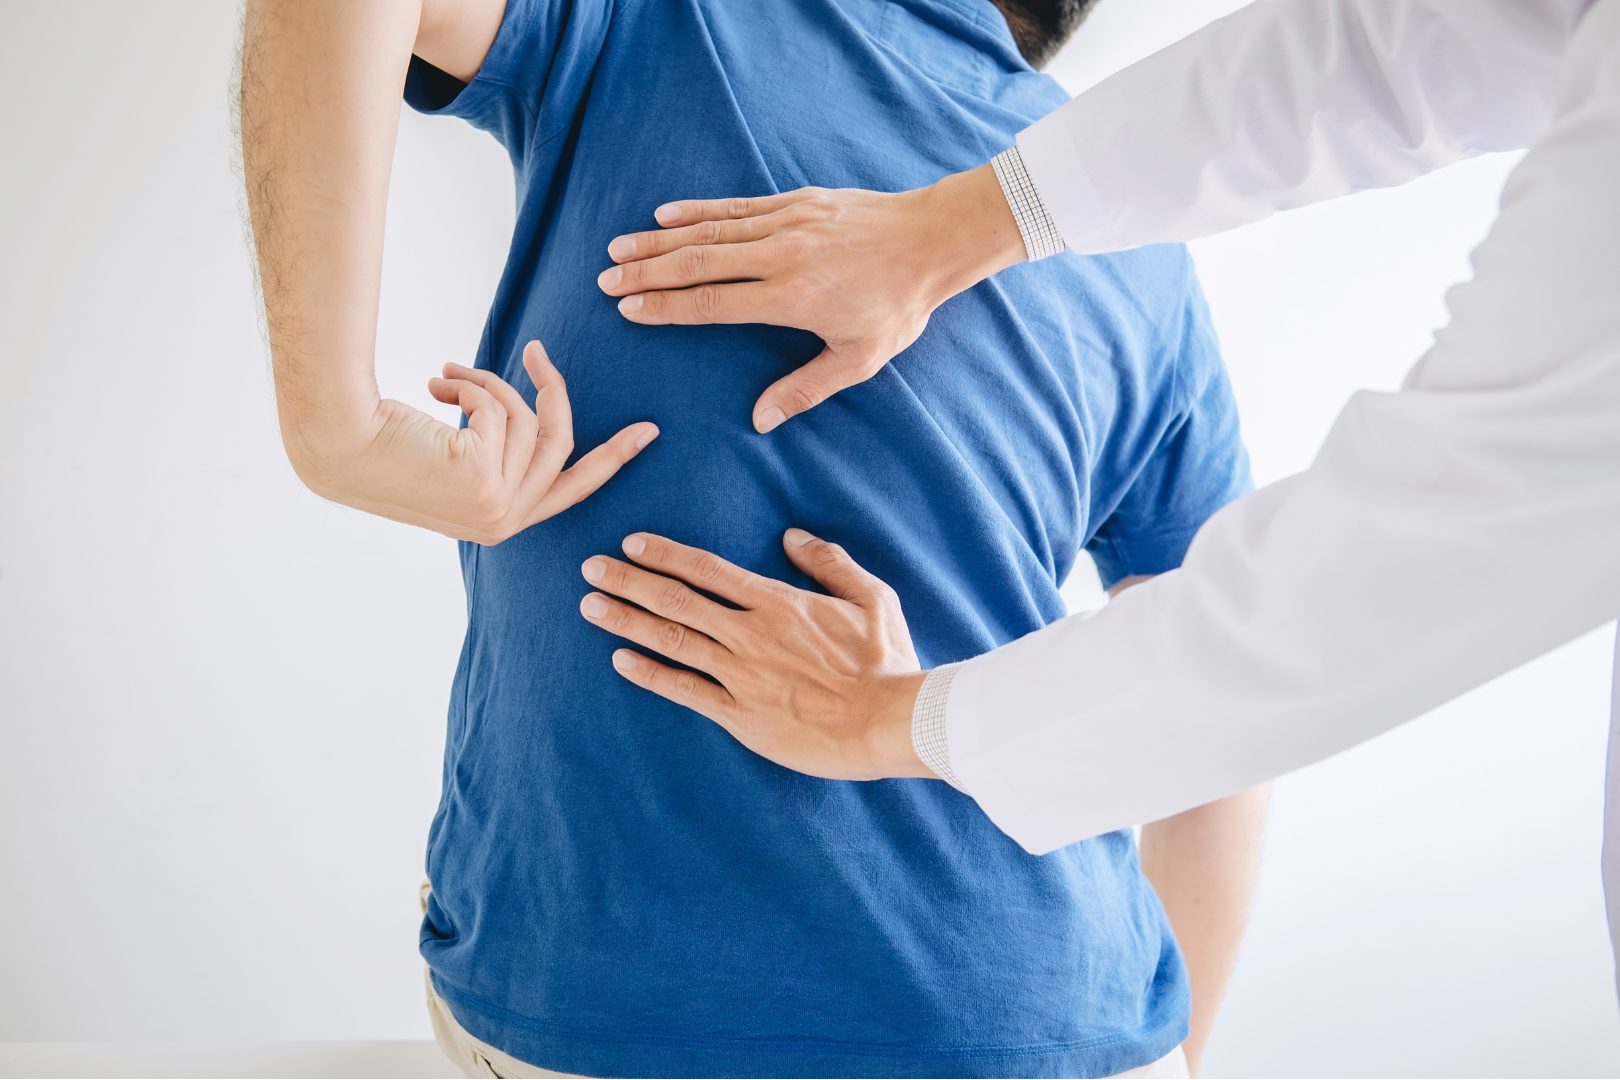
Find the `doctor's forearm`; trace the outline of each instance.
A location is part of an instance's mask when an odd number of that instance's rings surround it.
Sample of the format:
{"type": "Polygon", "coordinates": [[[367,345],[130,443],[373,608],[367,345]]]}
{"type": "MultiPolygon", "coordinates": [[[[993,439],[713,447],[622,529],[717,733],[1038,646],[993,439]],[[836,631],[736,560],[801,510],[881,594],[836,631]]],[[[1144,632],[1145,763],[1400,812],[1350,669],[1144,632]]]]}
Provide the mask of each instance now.
{"type": "Polygon", "coordinates": [[[1620,162],[1620,0],[1598,0],[1572,40],[1560,93],[1560,114],[1507,181],[1500,217],[1473,256],[1475,276],[1447,295],[1452,318],[1398,393],[1358,393],[1343,410],[1310,469],[1247,496],[1213,516],[1195,539],[1181,568],[1129,591],[1089,620],[1066,619],[964,665],[955,675],[946,711],[950,766],[992,820],[1037,854],[1136,822],[1162,818],[1312,763],[1371,738],[1612,619],[1620,609],[1620,567],[1612,554],[1620,526],[1620,270],[1620,207],[1611,194],[1620,162]]]}
{"type": "Polygon", "coordinates": [[[1110,77],[1022,132],[1018,144],[1030,176],[1070,250],[1094,253],[1205,236],[1262,219],[1271,213],[1370,188],[1395,186],[1470,154],[1527,147],[1552,119],[1563,52],[1586,0],[1484,0],[1447,4],[1423,0],[1268,0],[1251,4],[1110,77]]]}

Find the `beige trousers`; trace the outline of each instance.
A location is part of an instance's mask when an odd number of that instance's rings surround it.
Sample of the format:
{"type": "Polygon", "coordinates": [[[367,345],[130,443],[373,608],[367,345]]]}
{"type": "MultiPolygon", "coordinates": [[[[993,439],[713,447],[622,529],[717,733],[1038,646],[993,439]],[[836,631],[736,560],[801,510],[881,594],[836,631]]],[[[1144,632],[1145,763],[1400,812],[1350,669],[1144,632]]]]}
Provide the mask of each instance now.
{"type": "MultiPolygon", "coordinates": [[[[471,1035],[459,1023],[432,984],[430,971],[425,971],[427,1004],[437,1042],[443,1053],[469,1078],[549,1078],[578,1076],[548,1070],[518,1060],[471,1035]]],[[[1117,1075],[1121,1077],[1148,1080],[1187,1080],[1190,1075],[1183,1049],[1179,1046],[1161,1059],[1117,1075]]],[[[420,892],[424,913],[429,886],[425,882],[420,892]]]]}

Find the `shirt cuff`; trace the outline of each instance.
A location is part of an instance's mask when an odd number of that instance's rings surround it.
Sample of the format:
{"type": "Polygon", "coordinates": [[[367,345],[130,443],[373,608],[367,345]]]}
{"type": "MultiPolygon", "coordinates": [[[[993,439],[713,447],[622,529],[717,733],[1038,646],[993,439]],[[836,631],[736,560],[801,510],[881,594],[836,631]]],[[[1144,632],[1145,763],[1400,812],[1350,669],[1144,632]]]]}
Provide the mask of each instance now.
{"type": "Polygon", "coordinates": [[[1053,219],[1029,175],[1020,148],[1015,145],[992,159],[991,164],[1014,216],[1030,262],[1066,251],[1067,246],[1053,219]]]}
{"type": "Polygon", "coordinates": [[[947,706],[952,682],[961,662],[937,667],[929,673],[919,691],[912,717],[912,741],[919,758],[940,778],[958,790],[968,794],[951,769],[947,733],[947,706]]]}

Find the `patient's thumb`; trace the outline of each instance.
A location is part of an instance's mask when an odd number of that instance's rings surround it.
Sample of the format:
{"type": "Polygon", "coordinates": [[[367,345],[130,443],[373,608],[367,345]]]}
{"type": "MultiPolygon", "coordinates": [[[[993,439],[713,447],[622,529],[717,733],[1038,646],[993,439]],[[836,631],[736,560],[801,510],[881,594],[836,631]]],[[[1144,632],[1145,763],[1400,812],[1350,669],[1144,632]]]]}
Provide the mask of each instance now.
{"type": "Polygon", "coordinates": [[[820,539],[801,529],[791,528],[784,533],[783,542],[786,553],[793,563],[816,580],[835,597],[863,605],[886,588],[879,580],[861,567],[838,545],[820,539]]]}

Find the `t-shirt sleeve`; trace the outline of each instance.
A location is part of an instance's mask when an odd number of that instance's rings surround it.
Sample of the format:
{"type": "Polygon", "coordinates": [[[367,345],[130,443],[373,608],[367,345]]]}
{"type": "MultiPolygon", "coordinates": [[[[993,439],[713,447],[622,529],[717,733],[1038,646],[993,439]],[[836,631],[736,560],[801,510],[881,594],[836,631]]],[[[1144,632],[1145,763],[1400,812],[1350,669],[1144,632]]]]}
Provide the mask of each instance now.
{"type": "Polygon", "coordinates": [[[578,81],[561,78],[567,69],[580,64],[593,64],[607,33],[617,4],[614,0],[507,0],[502,24],[477,75],[467,85],[413,55],[403,95],[410,107],[426,114],[456,116],[491,134],[506,148],[515,165],[521,165],[532,146],[548,137],[547,118],[573,116],[573,103],[547,99],[549,85],[576,85],[578,81]]]}
{"type": "Polygon", "coordinates": [[[1086,545],[1105,587],[1130,576],[1158,574],[1179,567],[1195,534],[1214,512],[1253,489],[1248,457],[1242,441],[1236,404],[1203,298],[1195,286],[1188,302],[1177,359],[1174,402],[1155,446],[1121,498],[1086,545]]]}

